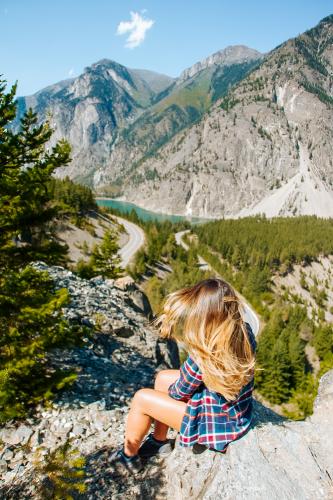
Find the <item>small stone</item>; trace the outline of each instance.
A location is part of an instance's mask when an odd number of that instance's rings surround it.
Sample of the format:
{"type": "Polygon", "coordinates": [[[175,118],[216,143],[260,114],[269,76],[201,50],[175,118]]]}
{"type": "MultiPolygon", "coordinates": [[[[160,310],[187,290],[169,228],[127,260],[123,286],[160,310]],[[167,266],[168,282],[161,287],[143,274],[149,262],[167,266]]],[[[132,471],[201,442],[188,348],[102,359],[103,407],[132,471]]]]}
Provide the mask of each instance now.
{"type": "Polygon", "coordinates": [[[115,328],[113,325],[113,330],[116,335],[123,338],[127,338],[132,337],[135,333],[132,328],[127,325],[122,325],[122,326],[115,328]]]}
{"type": "Polygon", "coordinates": [[[82,318],[81,320],[81,324],[90,328],[93,328],[94,324],[93,326],[92,320],[91,322],[89,318],[82,318]]]}
{"type": "Polygon", "coordinates": [[[8,469],[6,459],[5,461],[2,457],[0,460],[0,472],[3,473],[7,472],[8,469]]]}
{"type": "Polygon", "coordinates": [[[71,437],[76,437],[83,436],[85,432],[85,428],[81,425],[77,424],[75,424],[70,434],[71,434],[71,437]]]}
{"type": "Polygon", "coordinates": [[[14,452],[10,449],[8,449],[10,448],[6,449],[2,456],[2,460],[3,459],[7,461],[10,461],[13,457],[14,456],[14,452]]]}
{"type": "Polygon", "coordinates": [[[32,436],[30,442],[31,446],[34,447],[38,446],[39,445],[43,442],[43,439],[41,434],[39,430],[37,430],[32,436]]]}

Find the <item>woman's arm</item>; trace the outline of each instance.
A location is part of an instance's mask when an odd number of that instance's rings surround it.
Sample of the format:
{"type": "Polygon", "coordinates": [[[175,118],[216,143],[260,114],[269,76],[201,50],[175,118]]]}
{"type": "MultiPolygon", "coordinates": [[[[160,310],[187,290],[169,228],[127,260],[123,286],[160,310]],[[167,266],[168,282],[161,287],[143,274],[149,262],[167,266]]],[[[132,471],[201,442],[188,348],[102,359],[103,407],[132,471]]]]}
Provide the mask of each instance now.
{"type": "Polygon", "coordinates": [[[188,401],[192,395],[202,383],[202,375],[198,366],[192,358],[189,355],[186,361],[182,365],[180,369],[180,375],[178,379],[172,384],[170,386],[168,390],[169,396],[175,399],[183,401],[188,401]]]}

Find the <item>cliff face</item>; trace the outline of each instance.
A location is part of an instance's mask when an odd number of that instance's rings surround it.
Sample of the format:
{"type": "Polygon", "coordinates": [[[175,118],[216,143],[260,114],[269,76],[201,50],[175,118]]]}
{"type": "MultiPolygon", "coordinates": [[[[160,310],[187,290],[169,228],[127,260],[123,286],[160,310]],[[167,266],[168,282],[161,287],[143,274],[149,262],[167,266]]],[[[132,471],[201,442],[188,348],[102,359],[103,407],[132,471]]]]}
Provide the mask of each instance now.
{"type": "Polygon", "coordinates": [[[156,458],[150,460],[139,476],[115,476],[108,466],[108,454],[122,443],[128,406],[135,391],[143,386],[152,386],[156,370],[178,366],[178,353],[173,345],[159,341],[146,320],[151,317],[151,309],[146,298],[131,279],[107,280],[97,277],[90,280],[82,280],[63,268],[57,266],[49,267],[42,263],[35,263],[36,268],[49,271],[58,288],[67,287],[72,301],[63,311],[69,321],[78,321],[88,326],[95,326],[96,332],[91,340],[86,339],[85,346],[71,350],[53,352],[52,363],[59,367],[75,369],[78,375],[75,384],[48,407],[40,407],[34,417],[18,423],[10,422],[0,430],[0,497],[6,499],[18,499],[39,498],[37,491],[47,480],[47,471],[41,472],[39,459],[47,460],[51,453],[68,439],[86,460],[84,483],[87,489],[80,498],[93,499],[120,498],[125,500],[142,499],[233,499],[327,499],[333,497],[333,439],[332,428],[333,396],[333,369],[322,377],[312,416],[303,421],[297,422],[284,419],[254,400],[254,422],[246,435],[230,444],[226,455],[221,455],[207,450],[176,447],[166,461],[156,458]]]}

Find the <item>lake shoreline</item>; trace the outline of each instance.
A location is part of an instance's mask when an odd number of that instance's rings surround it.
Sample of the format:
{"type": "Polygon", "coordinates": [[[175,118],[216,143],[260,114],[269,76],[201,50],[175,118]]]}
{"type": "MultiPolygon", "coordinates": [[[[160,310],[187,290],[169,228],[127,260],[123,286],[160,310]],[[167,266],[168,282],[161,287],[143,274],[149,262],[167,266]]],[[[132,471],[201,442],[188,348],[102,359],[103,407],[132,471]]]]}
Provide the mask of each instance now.
{"type": "Polygon", "coordinates": [[[134,209],[138,215],[138,217],[144,220],[151,220],[155,219],[163,221],[164,220],[171,220],[172,222],[187,221],[191,223],[203,223],[213,221],[218,219],[209,217],[205,218],[201,217],[187,215],[161,212],[155,212],[135,203],[125,200],[120,197],[118,198],[114,198],[99,196],[95,196],[96,202],[109,202],[105,204],[99,203],[102,206],[106,207],[115,208],[123,212],[123,213],[127,213],[134,209]]]}

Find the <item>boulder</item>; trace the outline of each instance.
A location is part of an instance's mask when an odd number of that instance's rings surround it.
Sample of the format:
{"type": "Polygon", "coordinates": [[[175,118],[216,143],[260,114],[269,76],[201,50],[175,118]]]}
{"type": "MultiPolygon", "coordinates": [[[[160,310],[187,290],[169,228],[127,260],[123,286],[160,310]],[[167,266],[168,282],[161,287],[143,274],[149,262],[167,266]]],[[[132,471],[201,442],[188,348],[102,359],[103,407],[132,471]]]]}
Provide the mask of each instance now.
{"type": "Polygon", "coordinates": [[[141,290],[137,289],[136,290],[130,291],[128,293],[128,298],[126,299],[126,303],[133,309],[137,312],[143,314],[147,317],[152,319],[153,313],[149,301],[147,297],[141,290]]]}
{"type": "Polygon", "coordinates": [[[129,276],[125,276],[114,280],[113,284],[118,288],[125,291],[130,290],[135,290],[137,287],[133,278],[129,276]]]}

